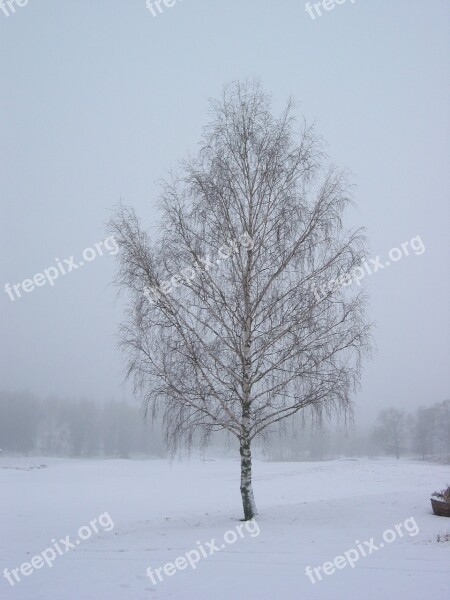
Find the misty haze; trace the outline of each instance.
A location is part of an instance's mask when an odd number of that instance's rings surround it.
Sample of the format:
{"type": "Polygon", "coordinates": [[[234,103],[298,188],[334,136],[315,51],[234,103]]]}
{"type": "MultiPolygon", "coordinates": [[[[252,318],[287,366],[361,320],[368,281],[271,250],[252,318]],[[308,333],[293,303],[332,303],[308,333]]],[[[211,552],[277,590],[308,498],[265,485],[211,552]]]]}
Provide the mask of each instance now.
{"type": "Polygon", "coordinates": [[[2,47],[1,230],[2,260],[0,398],[0,598],[8,600],[139,600],[158,599],[202,600],[387,599],[448,599],[450,588],[450,290],[449,127],[450,4],[439,0],[432,3],[354,0],[210,2],[203,0],[138,0],[134,3],[0,0],[0,43],[2,47]]]}

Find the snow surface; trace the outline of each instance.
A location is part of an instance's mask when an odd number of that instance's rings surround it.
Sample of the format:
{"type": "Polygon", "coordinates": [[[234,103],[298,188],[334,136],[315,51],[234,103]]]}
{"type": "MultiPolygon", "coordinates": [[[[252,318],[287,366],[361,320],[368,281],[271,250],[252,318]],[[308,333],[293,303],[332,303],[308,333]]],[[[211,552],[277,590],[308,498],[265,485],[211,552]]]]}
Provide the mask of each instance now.
{"type": "Polygon", "coordinates": [[[240,524],[239,462],[234,460],[187,460],[171,462],[164,460],[76,460],[45,458],[15,458],[0,455],[0,568],[14,569],[51,545],[52,538],[77,537],[78,528],[107,511],[116,526],[110,531],[101,531],[55,560],[52,568],[44,566],[12,587],[0,576],[0,598],[26,600],[134,600],[165,599],[196,600],[287,600],[310,599],[417,600],[450,598],[450,542],[437,543],[436,534],[450,532],[450,520],[432,515],[429,493],[450,483],[450,467],[413,461],[383,459],[342,460],[314,463],[272,463],[256,461],[254,467],[254,490],[259,512],[260,535],[252,537],[244,529],[245,537],[200,561],[195,570],[188,567],[154,586],[146,574],[147,567],[158,568],[211,539],[221,542],[225,533],[240,524]],[[346,567],[312,585],[305,573],[305,567],[321,565],[355,546],[355,540],[381,540],[384,531],[413,516],[421,531],[413,537],[407,534],[359,561],[353,569],[346,567]]]}

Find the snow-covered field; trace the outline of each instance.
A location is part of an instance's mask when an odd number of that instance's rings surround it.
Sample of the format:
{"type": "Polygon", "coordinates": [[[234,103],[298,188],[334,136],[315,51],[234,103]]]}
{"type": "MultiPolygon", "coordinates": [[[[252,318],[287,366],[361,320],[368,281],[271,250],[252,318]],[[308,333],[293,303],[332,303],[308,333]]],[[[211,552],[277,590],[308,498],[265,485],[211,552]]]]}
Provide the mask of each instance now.
{"type": "MultiPolygon", "coordinates": [[[[227,534],[226,542],[237,537],[235,543],[225,543],[224,535],[240,526],[239,462],[231,460],[201,461],[74,460],[39,458],[13,458],[4,456],[0,458],[0,567],[10,572],[59,542],[62,555],[56,555],[51,568],[45,564],[26,576],[18,572],[21,581],[12,586],[1,576],[0,598],[26,600],[146,600],[150,599],[215,600],[374,599],[440,600],[450,598],[450,542],[436,542],[437,533],[450,532],[450,519],[433,516],[429,500],[430,492],[450,481],[450,468],[407,460],[346,460],[315,463],[254,463],[254,489],[260,514],[255,528],[227,534]],[[396,539],[357,561],[354,569],[347,565],[313,584],[305,573],[306,566],[317,567],[358,546],[368,551],[370,538],[378,547],[387,529],[392,529],[396,539]],[[199,543],[208,555],[212,537],[220,550],[197,562],[195,571],[188,565],[169,576],[161,572],[164,580],[155,585],[146,574],[147,567],[159,568],[194,550],[200,555],[199,543]],[[98,532],[69,550],[58,541],[67,537],[74,544],[79,528],[107,512],[96,527],[98,532]],[[400,537],[394,526],[407,522],[400,537]]],[[[81,535],[89,537],[86,528],[81,535]]]]}

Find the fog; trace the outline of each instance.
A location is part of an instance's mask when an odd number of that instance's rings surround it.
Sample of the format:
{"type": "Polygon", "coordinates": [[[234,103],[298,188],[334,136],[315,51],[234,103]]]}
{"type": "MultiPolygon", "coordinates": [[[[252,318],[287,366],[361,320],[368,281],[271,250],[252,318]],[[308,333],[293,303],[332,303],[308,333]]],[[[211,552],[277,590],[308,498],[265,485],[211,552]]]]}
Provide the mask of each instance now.
{"type": "MultiPolygon", "coordinates": [[[[13,286],[72,256],[79,262],[85,250],[106,239],[105,223],[120,200],[134,207],[149,230],[157,234],[159,217],[155,207],[159,192],[157,182],[176,161],[196,151],[202,127],[208,120],[208,98],[218,96],[225,81],[256,76],[273,96],[276,112],[291,94],[299,103],[297,113],[317,122],[334,163],[355,173],[357,208],[348,215],[350,224],[366,226],[373,259],[379,255],[384,263],[390,250],[417,237],[416,250],[364,279],[370,298],[377,350],[365,365],[360,390],[353,395],[358,425],[371,428],[380,410],[391,406],[413,412],[420,406],[431,406],[449,398],[449,249],[448,97],[443,88],[449,71],[448,4],[440,1],[426,8],[420,2],[361,2],[341,6],[313,21],[300,1],[233,0],[223,3],[187,0],[153,18],[141,2],[126,3],[106,0],[57,3],[39,0],[0,20],[2,78],[1,111],[1,222],[2,284],[13,286]]],[[[27,393],[42,399],[52,396],[70,402],[83,398],[102,403],[112,400],[140,405],[124,379],[124,364],[115,339],[124,307],[112,284],[116,257],[107,248],[102,255],[89,253],[83,266],[14,299],[4,290],[1,296],[1,341],[0,386],[4,394],[27,393]]]]}
{"type": "Polygon", "coordinates": [[[450,190],[449,147],[450,5],[449,1],[387,0],[0,0],[0,598],[7,600],[145,600],[254,600],[292,599],[449,600],[450,440],[450,190]]]}

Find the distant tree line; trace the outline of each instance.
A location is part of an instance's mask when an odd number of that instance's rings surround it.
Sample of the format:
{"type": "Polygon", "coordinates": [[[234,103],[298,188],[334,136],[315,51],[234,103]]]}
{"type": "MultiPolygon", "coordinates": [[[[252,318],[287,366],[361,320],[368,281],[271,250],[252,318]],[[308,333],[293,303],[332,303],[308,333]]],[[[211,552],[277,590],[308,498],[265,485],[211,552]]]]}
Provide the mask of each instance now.
{"type": "Polygon", "coordinates": [[[450,461],[450,399],[425,408],[421,407],[414,414],[410,414],[403,410],[392,408],[381,411],[378,418],[372,434],[377,448],[383,451],[387,454],[399,457],[404,454],[412,454],[417,455],[424,460],[428,458],[440,458],[450,461]]]}
{"type": "Polygon", "coordinates": [[[419,408],[413,414],[396,408],[383,409],[379,414],[373,427],[363,430],[353,426],[325,425],[308,418],[303,421],[292,419],[285,425],[277,428],[262,446],[262,450],[270,460],[284,460],[288,461],[303,460],[315,461],[335,458],[371,456],[382,454],[399,458],[406,455],[426,460],[435,460],[450,463],[450,399],[425,408],[419,408]]]}
{"type": "Polygon", "coordinates": [[[28,393],[10,393],[0,392],[0,447],[4,453],[37,454],[49,456],[61,456],[84,457],[101,456],[127,458],[132,455],[161,456],[165,455],[164,444],[159,430],[144,419],[138,407],[124,402],[116,402],[100,403],[89,399],[73,400],[54,398],[40,399],[28,393]]]}
{"type": "MultiPolygon", "coordinates": [[[[126,458],[136,456],[166,456],[166,451],[160,423],[145,420],[138,406],[125,402],[112,402],[102,403],[85,399],[75,400],[52,398],[41,399],[27,393],[15,394],[0,392],[0,447],[5,453],[36,454],[47,456],[96,457],[98,456],[126,458]]],[[[318,461],[336,458],[374,456],[382,454],[398,457],[407,455],[426,460],[438,460],[450,463],[450,399],[410,413],[396,408],[383,409],[379,414],[373,427],[364,429],[351,426],[325,424],[310,418],[293,417],[273,430],[258,446],[259,454],[276,461],[318,461]]],[[[219,433],[212,437],[211,443],[215,450],[228,451],[233,441],[219,433]]],[[[194,446],[201,446],[201,439],[194,446]]]]}

